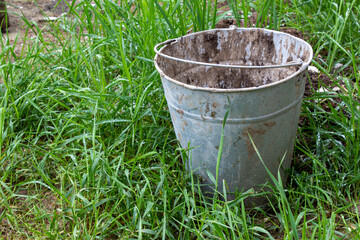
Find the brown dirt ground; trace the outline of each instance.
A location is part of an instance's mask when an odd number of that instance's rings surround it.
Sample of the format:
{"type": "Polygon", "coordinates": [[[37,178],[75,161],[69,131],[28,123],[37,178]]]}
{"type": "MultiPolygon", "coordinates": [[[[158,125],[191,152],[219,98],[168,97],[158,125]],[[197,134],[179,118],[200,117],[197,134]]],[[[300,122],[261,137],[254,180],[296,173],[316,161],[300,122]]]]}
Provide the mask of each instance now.
{"type": "MultiPolygon", "coordinates": [[[[33,216],[34,209],[38,208],[42,209],[43,213],[50,216],[59,208],[58,200],[55,195],[47,190],[19,189],[14,192],[16,197],[9,198],[8,203],[12,213],[11,215],[16,216],[16,222],[10,217],[6,217],[6,213],[10,209],[0,208],[0,215],[5,211],[5,213],[0,221],[0,239],[27,239],[27,237],[31,237],[33,233],[32,232],[33,229],[40,230],[37,225],[38,224],[50,223],[46,217],[37,219],[33,216]],[[32,197],[36,197],[36,199],[31,199],[32,197]]],[[[61,219],[57,223],[59,227],[63,227],[63,223],[61,219]]]]}
{"type": "Polygon", "coordinates": [[[31,30],[29,30],[24,40],[27,29],[27,25],[24,20],[25,19],[33,25],[37,25],[40,29],[44,29],[49,23],[45,19],[44,14],[49,17],[60,17],[62,14],[67,12],[69,8],[66,3],[60,0],[37,0],[36,2],[31,0],[7,0],[8,7],[8,11],[10,26],[7,31],[2,33],[2,42],[9,41],[10,44],[14,44],[16,38],[18,37],[17,43],[18,43],[15,47],[15,52],[17,55],[21,53],[24,41],[27,42],[33,38],[36,37],[37,33],[31,30]]]}

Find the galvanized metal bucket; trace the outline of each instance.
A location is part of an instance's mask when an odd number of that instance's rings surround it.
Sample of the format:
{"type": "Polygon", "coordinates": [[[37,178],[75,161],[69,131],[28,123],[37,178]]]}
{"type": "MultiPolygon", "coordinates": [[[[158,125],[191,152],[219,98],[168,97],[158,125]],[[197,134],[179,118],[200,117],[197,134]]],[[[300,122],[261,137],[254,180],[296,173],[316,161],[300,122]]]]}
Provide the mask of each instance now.
{"type": "MultiPolygon", "coordinates": [[[[244,191],[252,188],[256,190],[270,179],[254,149],[251,139],[257,147],[267,168],[276,176],[282,159],[285,155],[282,167],[282,171],[290,167],[308,68],[313,56],[312,46],[302,40],[281,32],[255,28],[217,29],[194,33],[158,44],[155,48],[156,54],[155,65],[161,77],[176,136],[183,148],[191,147],[187,167],[203,180],[203,191],[212,193],[214,189],[207,170],[215,177],[219,145],[225,112],[230,111],[224,130],[224,144],[219,172],[219,192],[223,192],[223,179],[226,183],[227,199],[233,199],[235,191],[244,191]]],[[[284,180],[287,175],[283,172],[284,180]]]]}

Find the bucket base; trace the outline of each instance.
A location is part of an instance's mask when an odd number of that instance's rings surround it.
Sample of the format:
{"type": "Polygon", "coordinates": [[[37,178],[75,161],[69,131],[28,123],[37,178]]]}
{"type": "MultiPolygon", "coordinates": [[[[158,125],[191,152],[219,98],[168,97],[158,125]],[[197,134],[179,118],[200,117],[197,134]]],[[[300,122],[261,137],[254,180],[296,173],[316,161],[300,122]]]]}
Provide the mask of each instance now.
{"type": "MultiPolygon", "coordinates": [[[[237,198],[239,199],[239,203],[241,202],[240,198],[244,198],[244,203],[245,207],[249,209],[255,207],[260,207],[260,208],[268,206],[269,202],[272,201],[273,197],[271,193],[273,191],[268,187],[263,187],[255,191],[255,190],[251,189],[245,192],[241,193],[226,193],[226,198],[225,200],[224,193],[218,193],[217,197],[218,197],[219,200],[228,202],[236,200],[237,198]]],[[[215,192],[215,187],[207,186],[201,186],[200,188],[206,200],[210,203],[214,202],[215,192]]]]}

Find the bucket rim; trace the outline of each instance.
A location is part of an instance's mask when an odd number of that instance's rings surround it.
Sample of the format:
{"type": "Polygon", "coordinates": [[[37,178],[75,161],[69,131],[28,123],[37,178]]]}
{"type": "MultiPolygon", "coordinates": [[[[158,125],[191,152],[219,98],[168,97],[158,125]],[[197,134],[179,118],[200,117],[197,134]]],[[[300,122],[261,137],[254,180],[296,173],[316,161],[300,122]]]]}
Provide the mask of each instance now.
{"type": "MultiPolygon", "coordinates": [[[[175,41],[184,37],[189,37],[195,35],[199,35],[207,32],[220,31],[218,30],[225,31],[236,31],[238,30],[243,31],[260,30],[265,32],[272,33],[289,36],[297,41],[301,42],[309,48],[309,57],[308,61],[304,62],[300,68],[295,72],[287,77],[280,80],[272,83],[266,84],[256,87],[235,88],[227,89],[218,88],[200,87],[184,83],[172,78],[164,73],[158,65],[157,62],[158,54],[155,55],[154,60],[154,64],[161,77],[165,77],[170,81],[175,84],[191,90],[203,91],[210,92],[242,92],[253,91],[267,88],[282,84],[282,83],[286,82],[300,74],[305,71],[306,71],[313,59],[313,50],[310,44],[302,39],[301,39],[290,34],[279,31],[261,28],[216,28],[214,29],[206,30],[193,33],[182,36],[174,39],[170,39],[164,42],[175,41]]],[[[158,51],[160,52],[167,46],[164,46],[158,51]]]]}

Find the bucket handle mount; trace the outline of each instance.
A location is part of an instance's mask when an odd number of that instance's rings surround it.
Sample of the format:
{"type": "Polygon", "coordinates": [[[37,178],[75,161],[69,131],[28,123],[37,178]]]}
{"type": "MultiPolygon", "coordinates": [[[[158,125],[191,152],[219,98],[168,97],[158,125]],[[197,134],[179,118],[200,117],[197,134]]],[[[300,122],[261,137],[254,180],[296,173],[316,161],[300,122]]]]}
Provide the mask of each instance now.
{"type": "Polygon", "coordinates": [[[304,62],[300,59],[293,61],[290,62],[286,64],[278,65],[254,66],[234,65],[218,64],[194,61],[183,59],[167,55],[159,51],[158,48],[163,45],[167,45],[172,44],[178,42],[178,39],[170,39],[166,41],[158,44],[154,47],[154,50],[156,54],[169,59],[176,61],[193,64],[206,66],[217,67],[228,68],[249,69],[260,69],[277,68],[286,67],[297,66],[301,66],[304,62]]]}

